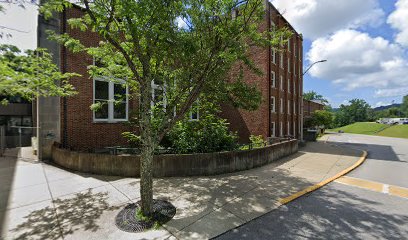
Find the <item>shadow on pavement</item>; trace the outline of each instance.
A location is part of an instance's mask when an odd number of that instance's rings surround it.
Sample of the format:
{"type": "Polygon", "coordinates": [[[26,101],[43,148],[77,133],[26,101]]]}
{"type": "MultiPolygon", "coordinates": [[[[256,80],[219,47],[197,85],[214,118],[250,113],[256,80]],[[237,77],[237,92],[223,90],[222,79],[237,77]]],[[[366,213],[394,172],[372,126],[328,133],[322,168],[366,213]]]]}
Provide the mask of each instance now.
{"type": "Polygon", "coordinates": [[[383,203],[371,200],[370,197],[374,198],[377,193],[365,192],[350,192],[343,187],[336,185],[334,188],[331,184],[330,186],[290,203],[275,210],[238,228],[228,231],[215,239],[223,239],[405,239],[408,235],[408,213],[403,211],[403,209],[408,209],[408,202],[401,198],[395,198],[394,200],[386,199],[387,206],[383,207],[383,203]]]}
{"type": "Polygon", "coordinates": [[[56,239],[73,233],[77,230],[81,229],[94,232],[99,230],[99,226],[95,222],[100,218],[104,211],[108,211],[118,209],[118,207],[112,207],[107,203],[108,193],[93,193],[90,188],[86,193],[77,193],[73,198],[63,199],[57,199],[52,202],[55,208],[50,206],[45,208],[33,211],[24,217],[24,221],[11,230],[17,235],[13,239],[29,239],[34,237],[36,239],[56,239]]]}
{"type": "Polygon", "coordinates": [[[16,167],[17,163],[17,159],[16,158],[8,157],[0,157],[0,239],[2,235],[4,230],[3,228],[5,220],[6,215],[6,209],[9,203],[10,193],[12,188],[16,167]]]}

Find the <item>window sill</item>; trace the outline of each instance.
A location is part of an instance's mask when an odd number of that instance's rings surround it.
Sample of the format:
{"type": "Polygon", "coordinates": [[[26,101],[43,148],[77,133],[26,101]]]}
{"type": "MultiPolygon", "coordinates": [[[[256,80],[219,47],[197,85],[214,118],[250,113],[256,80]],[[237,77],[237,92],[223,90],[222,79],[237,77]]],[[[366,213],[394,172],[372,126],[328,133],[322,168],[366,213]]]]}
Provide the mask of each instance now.
{"type": "Polygon", "coordinates": [[[99,120],[97,121],[95,120],[91,123],[98,124],[109,124],[124,123],[129,121],[127,120],[99,120]]]}

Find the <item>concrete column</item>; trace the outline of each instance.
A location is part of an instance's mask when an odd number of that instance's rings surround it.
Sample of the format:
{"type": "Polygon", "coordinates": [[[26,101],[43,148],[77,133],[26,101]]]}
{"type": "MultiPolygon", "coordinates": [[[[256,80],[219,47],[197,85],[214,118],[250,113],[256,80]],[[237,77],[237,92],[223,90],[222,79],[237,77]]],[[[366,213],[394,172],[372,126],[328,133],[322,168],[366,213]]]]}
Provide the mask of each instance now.
{"type": "MultiPolygon", "coordinates": [[[[39,97],[36,102],[37,106],[36,107],[36,121],[38,144],[38,159],[41,160],[51,159],[51,147],[54,142],[60,142],[61,138],[60,133],[61,123],[60,97],[39,97]]],[[[60,32],[60,21],[58,15],[50,19],[46,20],[41,16],[38,16],[37,43],[38,47],[47,49],[53,56],[53,60],[55,64],[60,67],[60,48],[57,42],[48,40],[47,37],[46,30],[50,30],[60,32]]]]}

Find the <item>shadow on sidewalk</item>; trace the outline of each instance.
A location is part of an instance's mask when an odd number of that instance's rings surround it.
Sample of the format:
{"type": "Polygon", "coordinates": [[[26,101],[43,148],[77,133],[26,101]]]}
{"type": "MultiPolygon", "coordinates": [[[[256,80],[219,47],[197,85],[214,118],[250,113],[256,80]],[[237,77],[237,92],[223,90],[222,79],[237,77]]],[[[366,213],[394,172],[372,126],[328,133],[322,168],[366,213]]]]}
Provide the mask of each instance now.
{"type": "Polygon", "coordinates": [[[13,239],[28,239],[32,238],[45,240],[48,239],[56,239],[71,234],[80,229],[87,231],[95,232],[100,229],[96,222],[100,218],[104,211],[110,211],[120,208],[111,206],[107,203],[108,193],[93,193],[90,188],[86,193],[77,193],[74,198],[64,199],[57,199],[52,202],[55,208],[50,206],[45,208],[33,211],[24,217],[24,222],[18,225],[14,229],[10,230],[17,236],[13,239]]]}
{"type": "Polygon", "coordinates": [[[9,157],[0,157],[0,239],[3,235],[4,228],[3,230],[6,214],[6,209],[9,203],[10,194],[12,187],[14,179],[16,168],[17,162],[17,158],[9,157]]]}

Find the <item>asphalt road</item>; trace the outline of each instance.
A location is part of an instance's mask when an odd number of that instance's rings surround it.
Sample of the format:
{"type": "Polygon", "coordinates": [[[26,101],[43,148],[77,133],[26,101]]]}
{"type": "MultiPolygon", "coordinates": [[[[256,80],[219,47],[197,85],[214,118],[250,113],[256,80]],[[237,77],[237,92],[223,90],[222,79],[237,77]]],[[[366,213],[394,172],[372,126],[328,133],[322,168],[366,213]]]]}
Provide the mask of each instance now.
{"type": "MultiPolygon", "coordinates": [[[[386,192],[375,191],[357,186],[334,182],[322,188],[260,217],[248,223],[221,235],[216,239],[408,239],[408,198],[391,195],[386,192]]],[[[346,176],[363,181],[371,181],[382,184],[408,188],[408,139],[402,139],[360,135],[344,134],[334,134],[329,137],[328,144],[339,144],[368,151],[369,155],[365,163],[355,170],[346,176]]]]}

